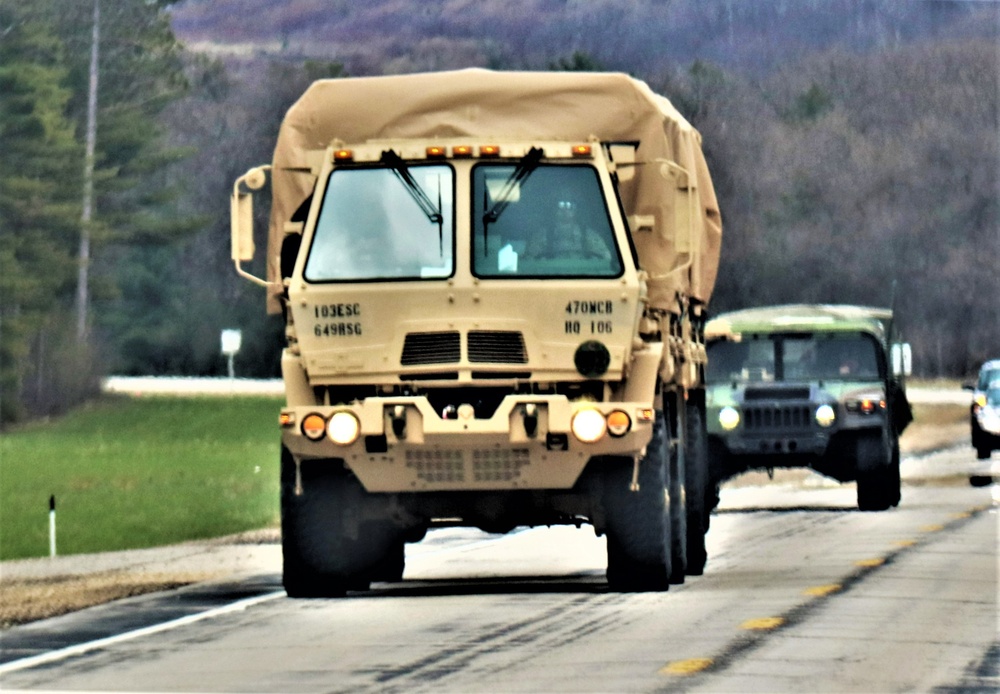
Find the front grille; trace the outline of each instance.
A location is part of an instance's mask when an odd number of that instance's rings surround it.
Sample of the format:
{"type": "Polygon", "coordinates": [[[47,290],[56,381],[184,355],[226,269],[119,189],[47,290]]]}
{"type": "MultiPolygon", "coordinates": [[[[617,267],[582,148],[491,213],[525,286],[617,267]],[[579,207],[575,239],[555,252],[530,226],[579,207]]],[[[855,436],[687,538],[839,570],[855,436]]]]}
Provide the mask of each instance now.
{"type": "Polygon", "coordinates": [[[406,335],[400,361],[405,366],[432,364],[455,363],[460,361],[461,352],[460,341],[460,333],[456,331],[446,332],[410,333],[406,335]]]}
{"type": "Polygon", "coordinates": [[[753,400],[801,400],[809,398],[810,392],[808,387],[785,387],[751,388],[747,387],[744,396],[744,401],[753,400]]]}
{"type": "Polygon", "coordinates": [[[522,469],[530,464],[530,454],[527,448],[507,449],[503,448],[465,451],[453,449],[407,449],[406,454],[406,466],[415,471],[417,478],[426,483],[463,483],[469,480],[476,482],[509,482],[520,477],[522,469]],[[471,467],[467,462],[467,457],[471,457],[471,467]]]}
{"type": "Polygon", "coordinates": [[[756,406],[744,406],[744,429],[757,431],[766,430],[770,431],[781,430],[799,430],[811,427],[811,409],[808,405],[756,406]]]}
{"type": "Polygon", "coordinates": [[[464,457],[461,450],[422,449],[407,449],[406,454],[406,466],[415,470],[418,478],[428,483],[453,482],[465,482],[464,457]]]}
{"type": "Polygon", "coordinates": [[[496,363],[519,364],[527,363],[526,350],[522,334],[515,331],[470,331],[467,336],[468,344],[468,360],[472,363],[496,363]]]}

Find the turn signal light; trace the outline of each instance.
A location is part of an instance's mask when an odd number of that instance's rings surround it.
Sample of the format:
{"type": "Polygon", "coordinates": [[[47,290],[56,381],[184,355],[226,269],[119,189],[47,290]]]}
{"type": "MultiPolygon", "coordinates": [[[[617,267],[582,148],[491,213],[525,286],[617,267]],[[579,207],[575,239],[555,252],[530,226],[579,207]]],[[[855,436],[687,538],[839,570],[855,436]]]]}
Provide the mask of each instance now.
{"type": "Polygon", "coordinates": [[[326,432],[326,420],[319,414],[313,413],[306,416],[303,420],[301,428],[303,434],[308,440],[317,441],[322,439],[326,432]]]}
{"type": "Polygon", "coordinates": [[[631,420],[629,416],[625,411],[617,410],[610,413],[607,417],[607,425],[609,434],[614,437],[621,437],[628,433],[631,427],[631,420]]]}

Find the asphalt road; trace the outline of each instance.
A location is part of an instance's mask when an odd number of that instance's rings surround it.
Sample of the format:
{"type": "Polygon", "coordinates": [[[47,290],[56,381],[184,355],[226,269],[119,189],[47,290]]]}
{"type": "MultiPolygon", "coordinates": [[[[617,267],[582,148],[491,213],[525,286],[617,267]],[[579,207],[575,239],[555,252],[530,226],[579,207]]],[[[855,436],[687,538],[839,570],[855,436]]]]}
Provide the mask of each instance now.
{"type": "Polygon", "coordinates": [[[605,543],[586,527],[525,530],[502,537],[456,529],[436,531],[408,550],[404,581],[338,600],[289,600],[280,591],[280,577],[272,571],[123,601],[9,630],[0,635],[2,691],[217,692],[891,692],[995,692],[1000,688],[1000,640],[998,636],[998,486],[969,486],[968,474],[983,471],[970,448],[960,448],[903,462],[904,496],[899,508],[883,513],[856,512],[853,485],[830,484],[817,477],[799,483],[725,489],[708,536],[710,559],[706,574],[659,594],[614,594],[605,589],[605,543]]]}

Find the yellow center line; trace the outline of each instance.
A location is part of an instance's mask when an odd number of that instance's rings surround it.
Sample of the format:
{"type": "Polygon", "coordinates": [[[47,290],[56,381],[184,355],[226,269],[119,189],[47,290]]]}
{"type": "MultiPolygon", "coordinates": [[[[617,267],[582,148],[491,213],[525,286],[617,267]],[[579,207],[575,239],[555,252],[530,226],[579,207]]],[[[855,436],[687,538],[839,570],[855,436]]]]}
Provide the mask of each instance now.
{"type": "Polygon", "coordinates": [[[917,544],[917,540],[913,539],[906,539],[898,541],[892,543],[897,546],[904,547],[909,547],[917,544]]]}
{"type": "Polygon", "coordinates": [[[929,533],[936,532],[940,531],[944,529],[944,525],[940,524],[933,524],[920,527],[921,532],[929,533]]]}
{"type": "Polygon", "coordinates": [[[854,564],[859,567],[875,567],[884,564],[885,560],[884,558],[872,558],[870,559],[866,559],[855,561],[854,564]]]}
{"type": "Polygon", "coordinates": [[[746,621],[741,624],[740,628],[748,630],[771,630],[779,627],[786,621],[781,617],[765,617],[746,621]]]}
{"type": "Polygon", "coordinates": [[[843,587],[839,584],[828,584],[830,585],[825,585],[810,587],[803,591],[804,595],[815,597],[822,597],[840,591],[843,587]]]}
{"type": "Polygon", "coordinates": [[[970,518],[972,514],[969,512],[957,512],[959,513],[954,513],[950,515],[951,518],[956,519],[963,519],[970,518]]]}
{"type": "Polygon", "coordinates": [[[693,658],[689,659],[672,662],[660,669],[659,673],[666,675],[691,675],[703,671],[712,665],[714,661],[710,658],[693,658]]]}

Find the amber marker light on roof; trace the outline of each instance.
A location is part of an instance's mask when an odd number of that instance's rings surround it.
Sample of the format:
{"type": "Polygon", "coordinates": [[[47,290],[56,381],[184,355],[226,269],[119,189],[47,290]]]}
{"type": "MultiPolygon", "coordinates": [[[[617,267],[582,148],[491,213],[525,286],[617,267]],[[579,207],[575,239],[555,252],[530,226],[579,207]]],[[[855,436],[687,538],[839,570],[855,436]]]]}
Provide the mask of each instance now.
{"type": "Polygon", "coordinates": [[[479,153],[481,157],[492,157],[499,156],[500,152],[500,149],[498,145],[481,145],[479,148],[479,153]]]}
{"type": "Polygon", "coordinates": [[[572,153],[574,157],[589,157],[592,153],[592,149],[590,145],[583,144],[579,144],[572,147],[572,153]]]}
{"type": "Polygon", "coordinates": [[[279,415],[279,426],[284,427],[290,427],[294,425],[295,421],[295,417],[293,413],[287,412],[281,412],[279,415]]]}
{"type": "Polygon", "coordinates": [[[431,158],[438,159],[446,157],[446,148],[439,146],[428,146],[426,149],[426,154],[427,158],[431,158]]]}
{"type": "Polygon", "coordinates": [[[353,160],[353,151],[349,149],[339,149],[334,151],[334,161],[349,161],[353,160]]]}
{"type": "Polygon", "coordinates": [[[452,155],[456,158],[460,158],[471,157],[473,152],[473,148],[469,145],[457,145],[452,148],[452,155]]]}

